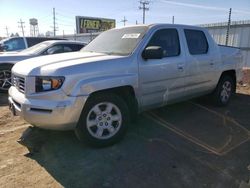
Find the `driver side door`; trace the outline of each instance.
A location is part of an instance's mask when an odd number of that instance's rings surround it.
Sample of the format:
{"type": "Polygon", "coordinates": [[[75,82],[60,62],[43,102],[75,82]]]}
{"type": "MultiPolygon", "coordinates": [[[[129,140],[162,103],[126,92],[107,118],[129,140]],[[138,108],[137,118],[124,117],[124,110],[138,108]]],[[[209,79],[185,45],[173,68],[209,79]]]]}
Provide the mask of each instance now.
{"type": "Polygon", "coordinates": [[[141,99],[141,104],[143,108],[148,108],[165,105],[175,101],[185,96],[185,86],[186,66],[185,53],[184,48],[180,42],[180,33],[177,29],[173,28],[168,28],[155,31],[145,48],[151,46],[160,46],[163,51],[163,55],[162,59],[148,59],[146,60],[139,56],[139,67],[141,99]]]}

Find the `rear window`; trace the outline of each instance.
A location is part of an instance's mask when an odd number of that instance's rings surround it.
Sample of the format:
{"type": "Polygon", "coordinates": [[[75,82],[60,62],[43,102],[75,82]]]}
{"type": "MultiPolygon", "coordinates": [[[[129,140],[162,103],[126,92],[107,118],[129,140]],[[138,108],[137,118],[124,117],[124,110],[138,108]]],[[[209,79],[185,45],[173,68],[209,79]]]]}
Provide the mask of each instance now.
{"type": "Polygon", "coordinates": [[[77,51],[81,50],[84,46],[85,45],[77,44],[65,44],[64,47],[65,45],[64,50],[65,50],[70,48],[72,52],[73,51],[77,51]]]}
{"type": "Polygon", "coordinates": [[[9,51],[16,51],[21,50],[26,48],[25,45],[24,40],[21,36],[20,38],[11,38],[5,41],[4,40],[4,44],[6,47],[6,49],[4,50],[9,51]]]}
{"type": "Polygon", "coordinates": [[[38,38],[33,37],[35,38],[26,38],[28,46],[29,47],[33,46],[37,44],[46,40],[45,38],[41,38],[37,37],[38,38]]]}
{"type": "Polygon", "coordinates": [[[42,42],[52,40],[65,40],[63,39],[53,38],[39,37],[28,37],[26,38],[27,42],[29,48],[30,47],[42,42]]]}
{"type": "Polygon", "coordinates": [[[205,35],[203,31],[197,30],[185,29],[184,31],[188,47],[190,54],[195,55],[202,54],[206,54],[208,51],[208,43],[205,35]]]}

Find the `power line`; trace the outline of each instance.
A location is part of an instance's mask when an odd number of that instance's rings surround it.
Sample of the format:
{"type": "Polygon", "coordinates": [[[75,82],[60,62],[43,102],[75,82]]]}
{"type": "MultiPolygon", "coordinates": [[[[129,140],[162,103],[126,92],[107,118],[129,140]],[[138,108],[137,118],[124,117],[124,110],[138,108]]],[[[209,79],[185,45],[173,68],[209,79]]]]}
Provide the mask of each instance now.
{"type": "Polygon", "coordinates": [[[60,19],[57,18],[56,20],[60,23],[73,24],[75,24],[75,20],[69,21],[70,20],[65,20],[60,18],[60,19]]]}
{"type": "Polygon", "coordinates": [[[148,4],[149,6],[149,1],[145,0],[144,1],[140,1],[140,4],[139,9],[141,10],[142,8],[143,12],[143,24],[145,24],[145,12],[150,10],[149,9],[147,6],[148,4]]]}
{"type": "Polygon", "coordinates": [[[124,16],[123,20],[120,21],[124,23],[124,27],[125,26],[127,21],[128,21],[125,16],[124,16]]]}
{"type": "Polygon", "coordinates": [[[38,17],[39,21],[51,21],[51,15],[47,15],[39,18],[38,17]]]}
{"type": "Polygon", "coordinates": [[[25,22],[21,21],[23,20],[21,18],[20,21],[17,23],[21,25],[18,25],[18,28],[21,28],[23,36],[24,38],[24,29],[25,25],[24,27],[25,22]]]}
{"type": "Polygon", "coordinates": [[[60,23],[57,25],[68,27],[74,27],[76,25],[72,24],[68,24],[60,23]]]}
{"type": "Polygon", "coordinates": [[[74,21],[75,17],[74,16],[70,16],[62,14],[57,12],[56,15],[63,18],[64,19],[72,20],[73,19],[74,21]]]}

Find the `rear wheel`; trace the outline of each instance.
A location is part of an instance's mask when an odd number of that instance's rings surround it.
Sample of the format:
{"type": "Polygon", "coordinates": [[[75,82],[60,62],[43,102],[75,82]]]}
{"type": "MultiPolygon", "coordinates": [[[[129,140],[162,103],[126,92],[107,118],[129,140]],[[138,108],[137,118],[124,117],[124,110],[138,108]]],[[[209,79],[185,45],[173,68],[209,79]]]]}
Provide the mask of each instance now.
{"type": "Polygon", "coordinates": [[[232,78],[232,77],[228,75],[224,75],[219,81],[219,82],[213,94],[213,98],[216,105],[221,106],[225,106],[229,103],[230,99],[233,94],[235,90],[235,84],[236,84],[232,78]]]}
{"type": "Polygon", "coordinates": [[[118,96],[114,94],[110,93],[108,94],[100,94],[90,97],[86,103],[84,108],[81,114],[79,121],[75,130],[76,136],[81,140],[93,146],[102,147],[106,146],[111,145],[119,141],[124,135],[126,131],[129,121],[129,115],[128,108],[125,102],[118,96]]]}
{"type": "Polygon", "coordinates": [[[1,66],[0,69],[0,92],[4,92],[6,93],[11,86],[12,85],[11,82],[11,70],[12,66],[1,66]]]}

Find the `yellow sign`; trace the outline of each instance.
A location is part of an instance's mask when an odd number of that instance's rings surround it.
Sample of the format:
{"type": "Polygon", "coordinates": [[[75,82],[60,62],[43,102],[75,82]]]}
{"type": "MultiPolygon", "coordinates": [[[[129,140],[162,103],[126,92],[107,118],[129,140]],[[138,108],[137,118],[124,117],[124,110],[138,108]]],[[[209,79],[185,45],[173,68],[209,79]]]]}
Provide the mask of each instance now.
{"type": "Polygon", "coordinates": [[[108,30],[112,28],[115,28],[115,20],[113,19],[96,18],[86,17],[78,17],[77,15],[76,19],[77,27],[77,33],[82,33],[97,32],[104,31],[108,30]]]}
{"type": "Polygon", "coordinates": [[[92,29],[99,29],[100,27],[100,21],[98,20],[81,20],[81,28],[92,29]]]}

